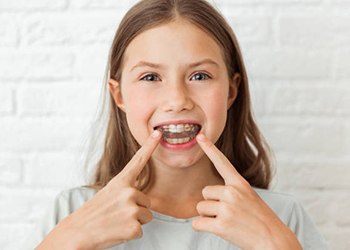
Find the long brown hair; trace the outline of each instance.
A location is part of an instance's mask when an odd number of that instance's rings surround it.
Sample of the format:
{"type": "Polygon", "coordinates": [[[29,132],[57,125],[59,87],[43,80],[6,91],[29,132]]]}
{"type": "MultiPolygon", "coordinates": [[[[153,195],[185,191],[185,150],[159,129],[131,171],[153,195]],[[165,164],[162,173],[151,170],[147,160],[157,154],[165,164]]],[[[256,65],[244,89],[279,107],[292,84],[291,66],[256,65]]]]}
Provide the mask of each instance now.
{"type": "MultiPolygon", "coordinates": [[[[271,168],[270,151],[252,116],[250,96],[246,71],[237,40],[231,28],[220,13],[212,6],[204,0],[142,0],[132,7],[123,18],[116,32],[110,51],[104,86],[105,98],[109,99],[107,125],[102,154],[97,162],[94,176],[89,186],[99,189],[103,187],[124,168],[140,146],[133,137],[127,125],[125,113],[116,106],[107,88],[108,80],[112,78],[120,82],[121,76],[124,52],[131,41],[142,32],[155,26],[181,18],[186,20],[200,28],[216,40],[222,50],[228,73],[231,80],[235,73],[239,73],[241,77],[237,98],[234,103],[228,111],[227,120],[224,130],[216,144],[238,171],[252,186],[267,189],[271,180],[271,168]]],[[[143,190],[150,182],[150,166],[146,166],[139,178],[139,188],[143,190]]],[[[101,114],[106,110],[102,109],[101,114]]]]}

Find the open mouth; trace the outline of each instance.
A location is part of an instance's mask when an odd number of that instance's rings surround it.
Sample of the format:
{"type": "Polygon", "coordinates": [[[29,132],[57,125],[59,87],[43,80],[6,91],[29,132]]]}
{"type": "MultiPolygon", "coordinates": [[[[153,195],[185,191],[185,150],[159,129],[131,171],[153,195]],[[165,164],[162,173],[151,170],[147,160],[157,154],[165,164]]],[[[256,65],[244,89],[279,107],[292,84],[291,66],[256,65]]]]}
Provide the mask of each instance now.
{"type": "Polygon", "coordinates": [[[175,145],[176,144],[185,144],[194,139],[201,129],[201,126],[198,124],[187,123],[185,124],[170,124],[166,125],[158,126],[153,129],[158,130],[162,133],[162,136],[163,140],[169,144],[175,145]]]}

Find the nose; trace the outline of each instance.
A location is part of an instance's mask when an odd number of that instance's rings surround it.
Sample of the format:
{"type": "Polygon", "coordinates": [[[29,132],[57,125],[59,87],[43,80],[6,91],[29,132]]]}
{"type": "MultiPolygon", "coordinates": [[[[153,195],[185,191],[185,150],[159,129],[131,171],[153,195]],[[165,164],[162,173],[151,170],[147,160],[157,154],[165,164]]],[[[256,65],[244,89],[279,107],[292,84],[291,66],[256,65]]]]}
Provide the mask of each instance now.
{"type": "Polygon", "coordinates": [[[163,104],[164,111],[177,113],[186,110],[191,110],[194,106],[194,102],[193,102],[186,86],[182,84],[169,84],[169,85],[165,90],[164,88],[164,93],[162,93],[164,96],[164,106],[163,104]]]}

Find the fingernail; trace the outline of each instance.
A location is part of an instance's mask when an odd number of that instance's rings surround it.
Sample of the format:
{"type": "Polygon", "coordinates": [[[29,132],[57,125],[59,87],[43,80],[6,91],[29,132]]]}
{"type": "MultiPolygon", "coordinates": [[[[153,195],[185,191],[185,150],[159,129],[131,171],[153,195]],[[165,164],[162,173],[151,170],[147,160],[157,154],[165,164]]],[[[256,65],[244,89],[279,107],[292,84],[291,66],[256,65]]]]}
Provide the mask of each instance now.
{"type": "Polygon", "coordinates": [[[198,134],[196,138],[198,139],[196,140],[203,141],[205,140],[205,138],[204,134],[200,133],[201,134],[198,134]]]}
{"type": "Polygon", "coordinates": [[[156,130],[154,130],[152,134],[153,139],[154,138],[158,138],[160,134],[160,131],[156,130]]]}

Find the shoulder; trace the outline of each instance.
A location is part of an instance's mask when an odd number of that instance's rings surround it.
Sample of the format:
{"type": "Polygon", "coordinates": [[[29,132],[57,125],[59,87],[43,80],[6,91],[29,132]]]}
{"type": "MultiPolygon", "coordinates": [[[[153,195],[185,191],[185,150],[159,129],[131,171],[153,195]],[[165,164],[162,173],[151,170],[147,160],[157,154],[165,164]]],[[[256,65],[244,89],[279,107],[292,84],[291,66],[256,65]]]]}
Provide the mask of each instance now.
{"type": "Polygon", "coordinates": [[[97,191],[95,189],[85,186],[78,186],[80,187],[75,187],[67,189],[64,190],[59,193],[57,197],[69,200],[72,199],[81,199],[85,201],[86,201],[91,198],[95,195],[97,191]]]}
{"type": "Polygon", "coordinates": [[[253,188],[260,197],[275,213],[295,234],[298,238],[304,249],[328,249],[327,244],[317,228],[311,217],[307,212],[299,201],[293,195],[285,193],[268,190],[261,189],[257,188],[253,188]]]}
{"type": "Polygon", "coordinates": [[[95,195],[97,191],[94,189],[89,187],[83,186],[79,186],[81,187],[75,187],[63,190],[56,196],[55,205],[59,207],[64,208],[72,212],[78,208],[95,195]]]}
{"type": "Polygon", "coordinates": [[[288,208],[292,209],[294,206],[299,205],[299,203],[296,198],[292,195],[287,193],[269,190],[257,188],[253,188],[260,197],[266,203],[274,210],[284,209],[288,209],[288,208]]]}
{"type": "Polygon", "coordinates": [[[285,224],[290,225],[292,218],[299,220],[301,220],[305,212],[301,204],[293,195],[286,193],[275,191],[257,188],[253,188],[260,197],[275,213],[285,224]]]}
{"type": "Polygon", "coordinates": [[[56,195],[54,202],[51,207],[47,212],[46,220],[52,220],[49,222],[53,225],[57,224],[61,220],[78,209],[87,201],[94,196],[96,192],[94,189],[86,187],[76,187],[72,188],[66,189],[56,195]]]}
{"type": "Polygon", "coordinates": [[[94,196],[96,192],[94,189],[86,187],[73,187],[75,188],[66,189],[62,191],[57,194],[53,204],[47,209],[45,214],[36,224],[28,237],[25,242],[25,249],[34,249],[46,236],[61,220],[76,210],[84,204],[88,200],[94,196]]]}

